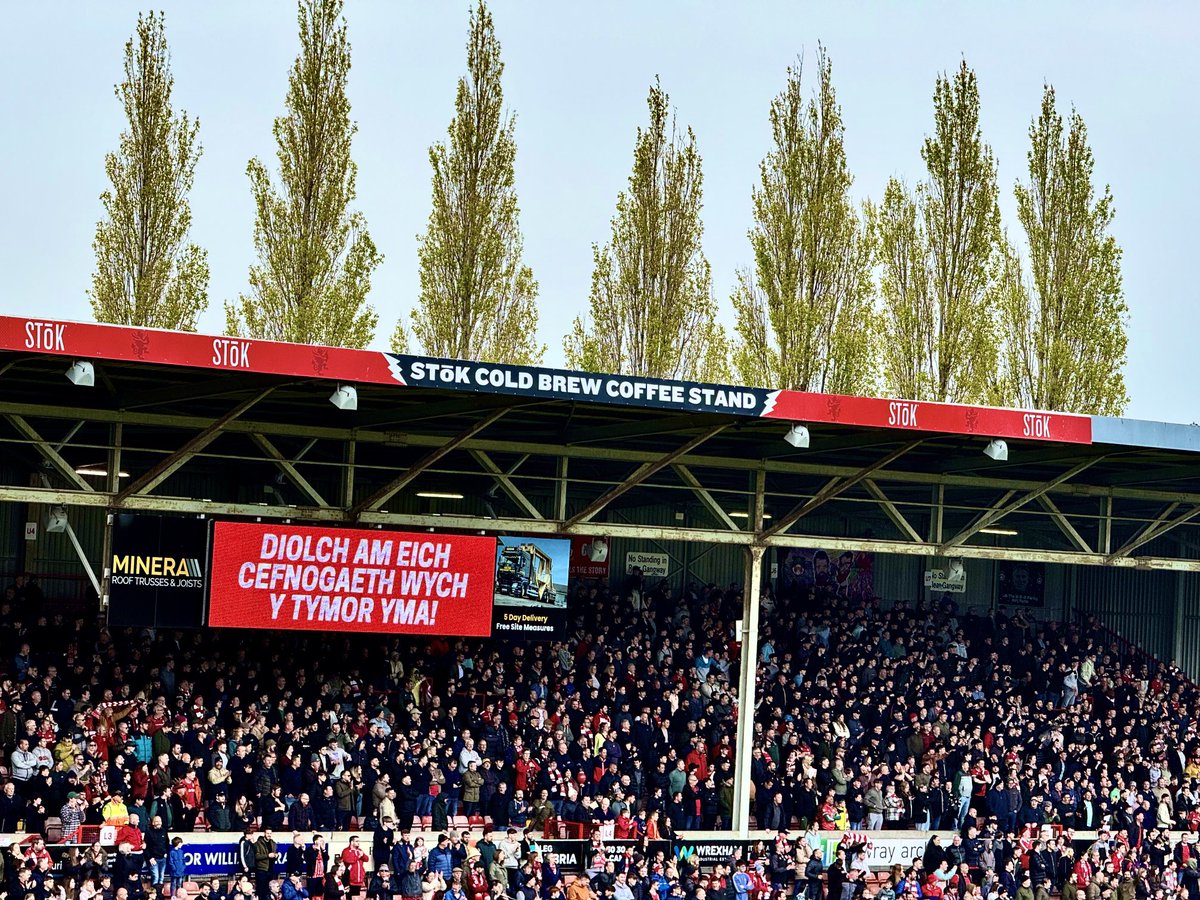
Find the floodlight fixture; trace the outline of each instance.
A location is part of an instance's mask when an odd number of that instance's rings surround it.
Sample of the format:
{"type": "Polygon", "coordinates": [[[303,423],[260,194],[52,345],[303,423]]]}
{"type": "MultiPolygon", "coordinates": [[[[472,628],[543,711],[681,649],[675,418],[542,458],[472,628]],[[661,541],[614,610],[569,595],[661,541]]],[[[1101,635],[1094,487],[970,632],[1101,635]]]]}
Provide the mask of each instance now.
{"type": "Polygon", "coordinates": [[[996,461],[1006,461],[1008,458],[1008,446],[1005,440],[999,439],[992,439],[986,446],[983,451],[984,455],[996,461]]]}
{"type": "Polygon", "coordinates": [[[92,387],[95,383],[95,373],[93,364],[89,361],[81,360],[77,360],[66,370],[65,375],[69,381],[78,386],[87,387],[92,387]]]}
{"type": "Polygon", "coordinates": [[[798,449],[807,449],[810,445],[810,434],[809,430],[805,425],[799,424],[793,424],[785,435],[784,440],[792,446],[798,449]]]}
{"type": "Polygon", "coordinates": [[[355,411],[358,407],[358,400],[356,388],[352,385],[347,385],[339,384],[334,392],[330,395],[329,400],[337,409],[355,411]]]}

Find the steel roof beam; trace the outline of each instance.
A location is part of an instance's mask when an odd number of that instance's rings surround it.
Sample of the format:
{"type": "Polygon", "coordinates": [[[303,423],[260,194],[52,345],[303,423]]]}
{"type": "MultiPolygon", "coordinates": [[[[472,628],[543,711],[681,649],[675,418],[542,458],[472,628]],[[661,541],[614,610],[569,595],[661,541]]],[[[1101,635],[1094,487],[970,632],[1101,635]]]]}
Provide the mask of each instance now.
{"type": "MultiPolygon", "coordinates": [[[[251,438],[275,464],[283,474],[313,502],[319,506],[328,506],[323,497],[297,469],[293,461],[288,459],[264,434],[250,434],[251,438]]],[[[300,456],[304,455],[303,450],[300,456]]]]}
{"type": "Polygon", "coordinates": [[[907,443],[888,454],[869,466],[858,470],[851,475],[841,478],[832,479],[812,498],[797,505],[773,525],[761,533],[765,539],[783,533],[802,518],[830,500],[838,496],[865,479],[873,473],[884,469],[893,462],[922,443],[922,439],[907,443]]]}
{"type": "Polygon", "coordinates": [[[1149,525],[1140,533],[1108,557],[1108,561],[1112,562],[1128,556],[1132,551],[1157,538],[1169,531],[1192,520],[1200,515],[1200,505],[1195,506],[1174,518],[1168,519],[1170,515],[1179,504],[1173,504],[1163,515],[1149,525]]]}
{"type": "Polygon", "coordinates": [[[689,453],[704,442],[725,430],[730,425],[722,424],[693,438],[676,449],[652,461],[644,463],[632,474],[621,483],[615,486],[565,522],[567,528],[587,521],[615,500],[662,469],[689,453]]]}
{"type": "Polygon", "coordinates": [[[470,450],[470,454],[476,461],[494,480],[511,500],[523,509],[534,519],[540,520],[545,518],[539,510],[515,484],[511,477],[522,463],[529,458],[526,454],[506,472],[499,467],[486,452],[478,450],[470,450]]]}
{"type": "Polygon", "coordinates": [[[139,477],[114,497],[113,506],[120,507],[132,496],[150,492],[220,436],[227,425],[235,420],[272,392],[276,387],[271,386],[246,399],[191,438],[184,445],[139,477]]]}
{"type": "MultiPolygon", "coordinates": [[[[672,468],[678,476],[690,489],[715,518],[728,529],[737,531],[741,530],[726,511],[688,468],[680,464],[675,464],[672,468]]],[[[753,512],[747,509],[748,516],[753,512]]]]}
{"type": "Polygon", "coordinates": [[[1042,495],[1037,498],[1040,505],[1049,512],[1052,518],[1065,536],[1080,550],[1087,553],[1094,553],[1093,549],[1048,495],[1042,495]]]}
{"type": "Polygon", "coordinates": [[[868,478],[863,481],[864,488],[875,498],[879,505],[888,516],[896,527],[913,542],[919,543],[924,540],[921,536],[912,526],[907,519],[874,480],[868,478]]]}
{"type": "MultiPolygon", "coordinates": [[[[481,521],[477,516],[442,516],[368,511],[361,514],[360,523],[386,526],[452,529],[478,531],[482,523],[491,531],[514,531],[550,535],[566,533],[595,536],[611,536],[665,541],[672,540],[746,546],[756,542],[752,532],[623,524],[618,522],[581,522],[568,528],[559,520],[530,520],[511,518],[481,521]]],[[[220,515],[277,520],[292,519],[347,524],[347,511],[337,507],[284,507],[137,494],[127,499],[125,509],[138,511],[220,515]]],[[[1026,561],[1200,573],[1200,560],[1150,556],[1107,557],[1101,554],[1051,550],[964,545],[954,553],[965,558],[1026,561]]],[[[928,541],[919,543],[824,535],[785,534],[773,536],[762,541],[765,546],[819,545],[832,549],[924,556],[937,555],[940,545],[928,541]]],[[[111,505],[113,494],[101,491],[90,492],[0,485],[0,501],[103,508],[111,505]]]]}
{"type": "Polygon", "coordinates": [[[579,429],[576,433],[568,434],[564,443],[573,446],[610,440],[671,434],[709,428],[717,424],[731,424],[728,417],[711,414],[696,414],[663,418],[658,417],[633,423],[579,429]]]}
{"type": "Polygon", "coordinates": [[[244,383],[238,385],[226,377],[192,384],[179,385],[153,390],[140,390],[130,399],[132,402],[121,401],[121,408],[127,410],[141,409],[163,404],[204,399],[214,399],[247,394],[250,389],[244,383]]]}
{"type": "Polygon", "coordinates": [[[41,456],[52,467],[69,483],[84,491],[93,491],[92,486],[86,482],[62,456],[60,452],[62,442],[57,448],[43,438],[35,428],[21,415],[9,414],[5,417],[18,433],[34,445],[41,456]]]}
{"type": "MultiPolygon", "coordinates": [[[[334,440],[356,440],[363,444],[403,444],[422,447],[436,447],[453,438],[391,430],[380,431],[349,427],[332,427],[302,423],[245,420],[228,423],[225,431],[334,440]]],[[[213,418],[159,413],[128,413],[115,410],[0,402],[0,412],[31,417],[85,419],[94,423],[119,423],[177,429],[202,429],[213,423],[213,418]]],[[[475,438],[464,446],[496,453],[528,453],[545,456],[629,462],[650,462],[660,457],[654,451],[475,438]]],[[[875,476],[875,481],[965,488],[1035,490],[1043,483],[1039,480],[959,475],[890,469],[875,476]]],[[[1177,500],[1200,505],[1200,492],[1184,492],[1069,483],[1056,486],[1052,493],[1080,496],[1169,502],[1177,500]]],[[[768,473],[849,477],[859,470],[851,466],[788,460],[766,460],[768,473]]],[[[744,456],[710,456],[689,454],[677,460],[690,467],[753,472],[761,460],[744,456]]]]}
{"type": "Polygon", "coordinates": [[[989,527],[1007,515],[1021,508],[1042,496],[1055,487],[1069,480],[1106,457],[1098,456],[1086,460],[1072,467],[1053,479],[1043,484],[1004,506],[986,513],[970,526],[943,544],[939,550],[939,554],[943,555],[959,546],[983,528],[989,527]]]}
{"type": "Polygon", "coordinates": [[[505,407],[493,411],[435,449],[413,465],[402,474],[364,500],[350,507],[348,514],[351,519],[358,519],[365,511],[377,509],[421,474],[451,452],[504,416],[512,407],[505,407]]]}
{"type": "Polygon", "coordinates": [[[513,402],[513,398],[484,395],[475,395],[464,398],[432,403],[416,405],[395,406],[377,411],[360,412],[355,420],[357,429],[377,428],[383,425],[402,425],[464,415],[474,414],[498,407],[509,408],[522,404],[513,402]]]}

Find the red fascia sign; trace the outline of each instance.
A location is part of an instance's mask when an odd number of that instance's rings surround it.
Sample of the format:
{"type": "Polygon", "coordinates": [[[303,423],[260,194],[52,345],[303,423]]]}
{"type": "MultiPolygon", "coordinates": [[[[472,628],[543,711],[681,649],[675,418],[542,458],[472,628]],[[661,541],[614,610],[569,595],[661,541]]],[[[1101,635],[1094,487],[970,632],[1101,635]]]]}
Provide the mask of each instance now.
{"type": "Polygon", "coordinates": [[[773,405],[765,417],[801,422],[825,422],[845,425],[1001,438],[1088,444],[1092,443],[1092,418],[1085,415],[932,402],[830,395],[785,390],[778,391],[773,405]]]}
{"type": "Polygon", "coordinates": [[[326,528],[274,523],[216,522],[213,527],[208,616],[208,626],[222,627],[481,637],[490,636],[497,546],[494,537],[326,528]]]}
{"type": "Polygon", "coordinates": [[[704,412],[807,423],[822,423],[929,433],[1084,444],[1092,443],[1092,418],[1084,415],[943,403],[698,384],[626,376],[593,374],[398,355],[375,351],[315,346],[132,327],[0,316],[0,351],[49,354],[84,359],[109,360],[395,386],[411,386],[575,401],[580,399],[683,412],[704,412]]]}
{"type": "Polygon", "coordinates": [[[0,350],[29,351],[79,358],[141,363],[379,384],[403,384],[394,358],[382,352],[308,345],[136,327],[0,316],[0,350]]]}

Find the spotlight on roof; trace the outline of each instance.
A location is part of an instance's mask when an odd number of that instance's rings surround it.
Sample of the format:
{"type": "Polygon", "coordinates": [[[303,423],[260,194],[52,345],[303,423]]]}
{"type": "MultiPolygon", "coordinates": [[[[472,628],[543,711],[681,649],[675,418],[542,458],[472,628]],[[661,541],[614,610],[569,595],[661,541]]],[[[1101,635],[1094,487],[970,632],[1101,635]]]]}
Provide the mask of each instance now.
{"type": "Polygon", "coordinates": [[[996,461],[1006,461],[1008,458],[1008,447],[1006,441],[999,439],[992,439],[986,446],[983,451],[984,455],[996,461]]]}
{"type": "Polygon", "coordinates": [[[92,363],[88,361],[80,361],[76,360],[65,373],[66,378],[77,386],[83,386],[90,387],[95,385],[95,376],[94,367],[92,363]]]}
{"type": "Polygon", "coordinates": [[[351,385],[343,385],[339,384],[335,391],[330,395],[329,400],[336,408],[343,410],[357,410],[358,401],[356,388],[351,385]]]}
{"type": "Polygon", "coordinates": [[[804,449],[809,447],[810,443],[810,433],[806,426],[799,424],[793,424],[785,435],[784,440],[792,446],[799,449],[804,449]]]}
{"type": "Polygon", "coordinates": [[[68,527],[68,519],[65,507],[61,506],[56,506],[49,511],[46,529],[47,533],[62,533],[66,531],[68,527]]]}

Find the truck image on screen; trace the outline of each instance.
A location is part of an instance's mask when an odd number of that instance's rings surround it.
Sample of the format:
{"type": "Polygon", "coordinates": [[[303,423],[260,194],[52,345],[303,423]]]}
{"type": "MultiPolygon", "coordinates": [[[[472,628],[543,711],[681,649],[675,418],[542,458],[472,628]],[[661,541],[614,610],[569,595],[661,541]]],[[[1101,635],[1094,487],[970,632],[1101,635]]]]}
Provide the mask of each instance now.
{"type": "Polygon", "coordinates": [[[521,544],[514,546],[505,546],[501,552],[501,557],[497,572],[497,587],[500,593],[541,602],[555,603],[556,595],[553,584],[551,559],[539,548],[532,544],[521,544]]]}

